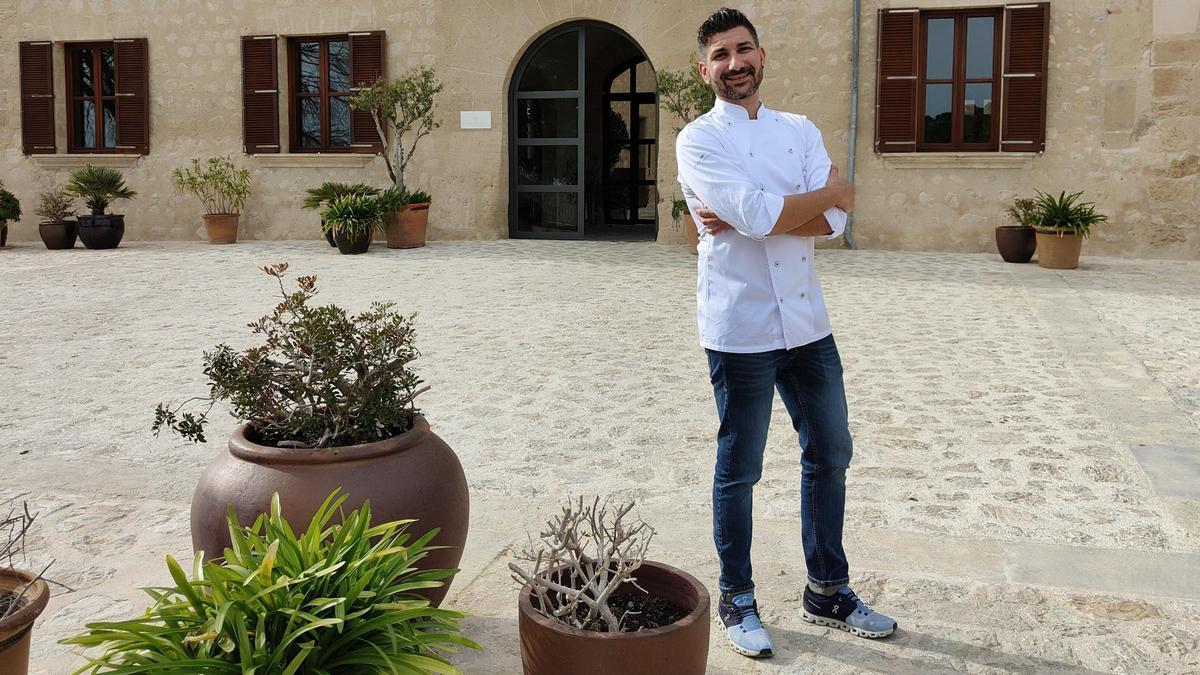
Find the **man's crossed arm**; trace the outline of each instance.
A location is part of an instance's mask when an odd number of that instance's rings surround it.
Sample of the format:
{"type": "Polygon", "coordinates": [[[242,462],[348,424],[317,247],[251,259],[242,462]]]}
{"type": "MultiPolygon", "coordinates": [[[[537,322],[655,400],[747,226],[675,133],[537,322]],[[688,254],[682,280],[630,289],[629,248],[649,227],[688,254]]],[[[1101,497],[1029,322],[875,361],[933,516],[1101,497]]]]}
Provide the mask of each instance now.
{"type": "MultiPolygon", "coordinates": [[[[788,234],[789,235],[810,237],[828,235],[834,231],[823,213],[830,208],[837,207],[848,213],[854,209],[854,188],[848,181],[841,177],[836,166],[832,166],[825,186],[809,192],[784,196],[784,207],[768,236],[788,234]]],[[[701,223],[711,236],[733,228],[730,224],[720,219],[717,214],[706,206],[700,206],[697,210],[701,223]]],[[[704,203],[703,195],[697,194],[697,199],[704,203]]]]}

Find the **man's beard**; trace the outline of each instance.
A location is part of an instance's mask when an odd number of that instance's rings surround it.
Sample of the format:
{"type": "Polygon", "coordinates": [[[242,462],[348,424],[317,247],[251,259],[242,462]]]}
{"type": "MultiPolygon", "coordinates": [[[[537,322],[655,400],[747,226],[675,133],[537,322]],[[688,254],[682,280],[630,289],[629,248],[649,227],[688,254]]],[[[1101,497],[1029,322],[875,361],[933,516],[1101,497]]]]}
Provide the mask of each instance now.
{"type": "Polygon", "coordinates": [[[727,73],[722,79],[719,85],[713,87],[715,92],[721,97],[730,100],[742,100],[751,97],[758,91],[763,79],[763,74],[761,68],[756,70],[752,67],[748,66],[737,73],[731,74],[727,73]],[[738,76],[744,74],[749,74],[751,82],[750,87],[744,92],[739,92],[732,86],[727,86],[724,81],[729,78],[738,76]]]}

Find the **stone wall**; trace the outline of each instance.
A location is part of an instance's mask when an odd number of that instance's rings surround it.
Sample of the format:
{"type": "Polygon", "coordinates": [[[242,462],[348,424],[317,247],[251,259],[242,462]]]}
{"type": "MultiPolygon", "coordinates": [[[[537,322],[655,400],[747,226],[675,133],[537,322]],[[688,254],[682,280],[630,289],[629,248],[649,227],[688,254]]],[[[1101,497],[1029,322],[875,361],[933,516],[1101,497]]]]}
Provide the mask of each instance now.
{"type": "MultiPolygon", "coordinates": [[[[124,170],[139,199],[117,205],[128,217],[130,239],[194,239],[203,237],[198,202],[171,189],[169,171],[195,157],[230,153],[253,171],[255,194],[243,217],[244,239],[316,238],[316,215],[297,208],[304,189],[326,179],[386,182],[382,160],[356,157],[246,157],[241,154],[240,36],[255,34],[288,35],[385,29],[391,76],[423,63],[435,65],[447,88],[439,100],[443,126],[422,142],[409,182],[432,192],[431,239],[506,238],[508,193],[507,92],[516,64],[527,47],[548,29],[581,18],[621,27],[640,45],[656,68],[686,68],[692,59],[695,27],[719,3],[492,0],[424,0],[403,2],[288,0],[264,4],[237,0],[114,2],[55,3],[20,0],[0,7],[0,127],[0,179],[20,195],[28,215],[10,231],[14,240],[37,239],[33,209],[39,187],[65,179],[67,155],[35,160],[21,155],[16,43],[20,40],[74,41],[143,36],[149,38],[151,70],[151,152],[124,170]],[[492,129],[460,130],[458,112],[483,109],[492,112],[492,129]]],[[[993,251],[992,227],[1005,222],[1003,208],[1012,197],[1033,192],[1083,189],[1111,219],[1084,250],[1093,254],[1200,259],[1200,220],[1196,215],[1200,177],[1200,97],[1195,93],[1200,52],[1200,4],[1190,0],[1056,0],[1052,2],[1047,151],[1036,157],[884,158],[873,153],[876,13],[878,7],[996,5],[978,0],[863,0],[857,156],[858,209],[851,233],[860,247],[911,250],[993,251]]],[[[808,114],[822,130],[833,161],[845,166],[849,143],[851,9],[846,0],[762,1],[742,5],[757,26],[769,57],[763,93],[768,105],[808,114]]],[[[660,195],[675,193],[672,127],[677,123],[662,112],[659,165],[660,195]]],[[[659,207],[659,242],[682,243],[684,232],[669,219],[669,201],[659,207]]],[[[65,149],[61,43],[56,45],[58,144],[65,149]]]]}

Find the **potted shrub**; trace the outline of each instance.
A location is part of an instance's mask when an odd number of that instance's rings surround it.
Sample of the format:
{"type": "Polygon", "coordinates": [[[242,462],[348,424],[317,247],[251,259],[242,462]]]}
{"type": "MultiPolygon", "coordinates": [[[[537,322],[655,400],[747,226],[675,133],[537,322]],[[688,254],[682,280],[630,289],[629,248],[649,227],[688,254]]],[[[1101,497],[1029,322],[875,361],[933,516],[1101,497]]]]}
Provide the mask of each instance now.
{"type": "Polygon", "coordinates": [[[436,105],[435,97],[443,88],[432,67],[423,66],[405,78],[389,81],[381,78],[369,88],[354,94],[349,105],[355,110],[368,112],[374,121],[377,132],[386,145],[383,156],[389,177],[396,192],[386,205],[393,209],[385,213],[388,248],[409,248],[423,246],[426,240],[428,210],[430,202],[428,195],[422,192],[409,193],[405,179],[405,171],[411,162],[419,141],[441,125],[434,117],[436,105]]]}
{"type": "MultiPolygon", "coordinates": [[[[715,102],[715,94],[711,87],[702,80],[696,67],[683,70],[662,69],[656,74],[658,95],[662,106],[681,120],[684,124],[673,129],[676,134],[687,124],[714,106],[715,102]]],[[[696,224],[692,218],[685,199],[672,199],[672,219],[678,225],[681,219],[685,219],[684,226],[692,254],[696,254],[699,236],[696,224]]]]}
{"type": "MultiPolygon", "coordinates": [[[[358,194],[370,196],[380,195],[380,189],[360,183],[350,184],[328,181],[315,188],[306,189],[306,198],[301,203],[303,209],[322,210],[330,204],[336,198],[352,194],[358,194]]],[[[326,228],[322,221],[322,232],[331,247],[336,247],[332,231],[326,228]]]]}
{"type": "Polygon", "coordinates": [[[89,249],[106,249],[118,247],[125,230],[124,215],[105,213],[107,207],[117,199],[133,199],[137,193],[127,188],[121,173],[113,168],[88,165],[71,172],[66,189],[74,196],[82,198],[92,213],[77,215],[77,228],[80,241],[89,249]]]}
{"type": "Polygon", "coordinates": [[[21,216],[21,210],[19,201],[14,194],[9,191],[0,182],[0,247],[5,246],[7,237],[9,220],[18,220],[21,216]]]}
{"type": "Polygon", "coordinates": [[[374,231],[382,231],[383,223],[383,209],[379,198],[360,194],[352,194],[335,199],[322,212],[322,223],[327,232],[331,232],[341,254],[363,254],[369,249],[374,231]]]}
{"type": "Polygon", "coordinates": [[[669,565],[644,560],[654,530],[641,520],[626,520],[635,504],[612,505],[608,500],[578,498],[563,505],[561,513],[550,520],[545,530],[515,557],[531,565],[527,568],[509,563],[513,578],[522,585],[518,599],[522,662],[527,675],[570,673],[577,675],[620,673],[627,675],[702,675],[706,668],[709,639],[709,593],[703,584],[687,573],[669,565]]]}
{"type": "Polygon", "coordinates": [[[16,561],[24,558],[24,542],[36,516],[30,513],[26,505],[22,504],[20,509],[13,507],[0,524],[0,614],[0,673],[7,675],[25,675],[28,671],[31,636],[34,623],[45,608],[50,596],[49,586],[41,574],[17,568],[16,561]]]}
{"type": "Polygon", "coordinates": [[[995,233],[997,248],[1003,260],[1012,263],[1027,263],[1031,260],[1037,245],[1034,227],[1036,223],[1035,212],[1035,200],[1027,198],[1015,198],[1005,211],[1016,224],[996,226],[995,233]]]}
{"type": "Polygon", "coordinates": [[[251,176],[249,170],[237,168],[229,157],[212,157],[203,164],[198,159],[192,159],[191,168],[175,169],[172,175],[173,183],[178,191],[191,193],[201,200],[205,212],[203,216],[207,237],[210,244],[231,244],[236,242],[240,212],[249,196],[251,176]]]}
{"type": "Polygon", "coordinates": [[[322,673],[458,673],[444,655],[460,646],[479,647],[458,634],[460,613],[432,607],[412,591],[439,586],[450,570],[420,570],[413,565],[429,553],[429,535],[414,539],[401,521],[373,525],[368,503],[333,523],[347,496],[330,495],[318,508],[305,531],[294,532],[276,495],[271,500],[269,513],[259,515],[250,526],[242,527],[232,512],[227,523],[234,538],[222,561],[205,560],[197,553],[190,577],[174,558],[167,556],[170,585],[144,589],[155,601],[145,612],[130,620],[90,623],[85,632],[62,643],[100,650],[81,671],[106,672],[315,674],[322,673]]]}
{"type": "Polygon", "coordinates": [[[1036,234],[1039,265],[1044,268],[1059,269],[1077,269],[1083,239],[1090,237],[1092,227],[1107,221],[1107,215],[1096,213],[1094,202],[1079,202],[1082,192],[1077,192],[1069,195],[1064,191],[1057,197],[1037,191],[1033,214],[1036,224],[1036,234]]]}
{"type": "Polygon", "coordinates": [[[73,248],[77,239],[76,224],[72,219],[75,215],[74,196],[64,188],[56,187],[42,192],[39,197],[39,204],[35,213],[43,219],[39,224],[39,235],[46,247],[53,250],[73,248]]]}
{"type": "MultiPolygon", "coordinates": [[[[358,505],[369,499],[376,513],[387,520],[415,517],[423,528],[441,530],[435,543],[441,546],[427,557],[428,568],[456,569],[468,531],[469,498],[466,480],[456,454],[433,432],[413,401],[425,388],[409,363],[418,356],[412,318],[395,312],[392,304],[374,303],[370,309],[354,316],[335,305],[317,307],[310,304],[317,292],[315,276],[299,277],[297,291],[285,291],[286,262],[262,269],[278,282],[282,300],[271,313],[250,325],[253,333],[263,337],[264,342],[241,353],[224,344],[204,354],[204,372],[210,383],[204,413],[182,412],[198,400],[193,398],[174,407],[161,403],[155,411],[154,432],[167,428],[195,442],[204,442],[207,414],[218,400],[229,404],[231,415],[244,422],[229,438],[227,451],[218,455],[205,470],[194,493],[190,514],[193,547],[215,556],[231,543],[224,516],[230,504],[246,524],[268,509],[273,492],[282,494],[285,518],[307,522],[329,492],[342,487],[358,505]]],[[[438,605],[449,584],[429,591],[431,602],[438,605]]]]}

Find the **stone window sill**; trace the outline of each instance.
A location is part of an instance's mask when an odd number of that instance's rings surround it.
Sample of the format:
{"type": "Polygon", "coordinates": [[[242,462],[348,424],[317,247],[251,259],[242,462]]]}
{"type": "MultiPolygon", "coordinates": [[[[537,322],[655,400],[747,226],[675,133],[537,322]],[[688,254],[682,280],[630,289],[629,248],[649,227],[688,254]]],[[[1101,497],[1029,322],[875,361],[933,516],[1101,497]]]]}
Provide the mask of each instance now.
{"type": "Polygon", "coordinates": [[[348,153],[344,154],[293,153],[295,154],[262,154],[252,155],[255,162],[260,166],[266,168],[364,168],[377,156],[373,154],[348,153]]]}
{"type": "Polygon", "coordinates": [[[130,168],[136,166],[142,155],[132,154],[57,154],[47,155],[30,155],[30,159],[41,168],[48,169],[71,169],[80,168],[88,164],[99,166],[118,168],[130,168]]]}
{"type": "Polygon", "coordinates": [[[945,152],[943,153],[884,153],[880,155],[883,159],[885,168],[900,169],[968,169],[972,168],[991,169],[1031,169],[1036,153],[1009,153],[945,152]]]}

